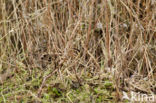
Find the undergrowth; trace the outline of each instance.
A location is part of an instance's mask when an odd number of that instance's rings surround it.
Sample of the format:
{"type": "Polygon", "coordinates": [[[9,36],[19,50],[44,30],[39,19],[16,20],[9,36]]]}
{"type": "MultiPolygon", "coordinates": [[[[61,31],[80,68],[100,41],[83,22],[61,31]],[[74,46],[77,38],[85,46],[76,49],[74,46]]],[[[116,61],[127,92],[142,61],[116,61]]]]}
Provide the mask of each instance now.
{"type": "Polygon", "coordinates": [[[133,102],[128,100],[124,100],[122,97],[124,96],[123,92],[125,92],[129,95],[131,91],[140,93],[156,95],[156,4],[155,0],[1,0],[0,3],[0,102],[3,103],[81,103],[119,103],[133,102]]]}

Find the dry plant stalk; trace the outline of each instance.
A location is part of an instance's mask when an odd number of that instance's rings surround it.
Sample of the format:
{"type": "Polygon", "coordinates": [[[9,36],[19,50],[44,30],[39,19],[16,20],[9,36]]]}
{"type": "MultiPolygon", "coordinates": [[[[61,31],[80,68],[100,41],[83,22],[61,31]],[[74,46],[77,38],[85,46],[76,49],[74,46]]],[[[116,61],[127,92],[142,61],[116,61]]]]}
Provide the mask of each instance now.
{"type": "MultiPolygon", "coordinates": [[[[70,83],[67,83],[67,80],[72,82],[76,79],[83,87],[83,83],[91,86],[85,78],[91,78],[92,82],[96,81],[93,77],[99,76],[99,86],[100,87],[100,83],[104,83],[108,76],[101,80],[100,77],[103,75],[113,76],[113,80],[109,79],[110,81],[114,81],[116,92],[119,97],[118,100],[121,99],[121,92],[130,88],[133,90],[145,91],[149,93],[155,93],[156,68],[156,7],[156,0],[84,0],[0,0],[0,62],[2,62],[2,68],[0,68],[0,74],[4,77],[3,81],[12,83],[13,88],[17,88],[22,91],[23,90],[27,91],[23,85],[24,84],[31,84],[34,80],[26,81],[28,76],[33,77],[33,79],[41,81],[37,89],[29,88],[29,93],[40,101],[42,101],[44,93],[48,91],[49,83],[54,83],[53,77],[61,80],[65,84],[70,87],[70,83]],[[8,81],[2,71],[6,71],[10,72],[7,66],[9,64],[15,65],[18,72],[14,72],[13,78],[24,87],[20,88],[13,82],[8,81]],[[96,27],[98,23],[102,24],[100,36],[97,36],[96,31],[96,27]],[[25,66],[20,67],[13,61],[17,61],[25,66]],[[140,83],[145,83],[149,85],[143,85],[140,83]],[[135,81],[134,83],[128,81],[135,81]],[[107,70],[107,66],[110,70],[107,70]],[[139,85],[141,87],[135,87],[139,85]]],[[[5,91],[5,87],[1,89],[9,101],[14,100],[5,91]]],[[[21,95],[17,93],[14,98],[15,101],[17,96],[21,95]]],[[[21,93],[25,96],[28,97],[27,93],[21,93]]],[[[69,90],[66,95],[69,97],[69,90]]],[[[97,95],[93,95],[97,99],[97,95]]],[[[17,92],[14,89],[13,92],[17,92]]]]}

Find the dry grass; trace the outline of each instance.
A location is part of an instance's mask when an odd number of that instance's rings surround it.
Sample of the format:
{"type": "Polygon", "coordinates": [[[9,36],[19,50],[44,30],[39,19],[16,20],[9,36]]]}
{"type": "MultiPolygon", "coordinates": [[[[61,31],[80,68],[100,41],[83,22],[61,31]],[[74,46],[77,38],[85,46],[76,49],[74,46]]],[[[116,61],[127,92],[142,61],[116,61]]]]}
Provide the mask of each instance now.
{"type": "Polygon", "coordinates": [[[0,3],[0,93],[1,91],[0,102],[6,103],[13,102],[32,102],[30,103],[39,102],[58,102],[63,103],[96,102],[123,102],[122,97],[122,91],[130,92],[131,91],[147,93],[147,94],[156,93],[156,4],[155,0],[1,0],[0,3]]]}

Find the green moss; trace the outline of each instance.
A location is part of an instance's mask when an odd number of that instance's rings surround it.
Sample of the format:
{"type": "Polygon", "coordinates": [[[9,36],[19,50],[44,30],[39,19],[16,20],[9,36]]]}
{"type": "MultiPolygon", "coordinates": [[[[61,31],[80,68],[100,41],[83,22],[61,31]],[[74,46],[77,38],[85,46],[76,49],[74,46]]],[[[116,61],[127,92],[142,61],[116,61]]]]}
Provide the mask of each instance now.
{"type": "Polygon", "coordinates": [[[105,81],[104,86],[106,88],[113,88],[113,83],[110,81],[105,81]]]}

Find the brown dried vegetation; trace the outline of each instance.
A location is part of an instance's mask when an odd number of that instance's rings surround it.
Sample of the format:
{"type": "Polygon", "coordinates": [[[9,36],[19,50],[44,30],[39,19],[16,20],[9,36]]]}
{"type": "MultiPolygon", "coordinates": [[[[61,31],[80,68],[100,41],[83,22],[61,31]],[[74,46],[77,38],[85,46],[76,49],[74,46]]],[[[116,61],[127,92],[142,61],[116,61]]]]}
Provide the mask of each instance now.
{"type": "MultiPolygon", "coordinates": [[[[38,101],[42,101],[43,94],[50,90],[47,86],[54,84],[53,78],[57,78],[62,83],[67,83],[67,81],[71,81],[74,87],[78,88],[85,84],[91,85],[84,77],[84,75],[89,75],[93,78],[98,76],[101,81],[111,75],[110,81],[113,81],[113,85],[115,86],[116,96],[116,101],[121,100],[122,94],[121,96],[122,91],[137,91],[149,93],[156,93],[156,4],[155,0],[1,0],[0,3],[0,81],[0,85],[7,85],[9,77],[11,82],[15,81],[25,74],[26,77],[22,78],[25,82],[20,82],[21,86],[23,84],[27,85],[26,78],[33,77],[37,72],[40,79],[39,84],[34,93],[34,89],[29,88],[27,93],[25,95],[31,94],[33,98],[38,101]],[[107,74],[107,76],[103,78],[103,74],[107,74]],[[49,78],[53,79],[50,82],[49,78]]],[[[8,101],[11,101],[12,99],[8,97],[8,101]]],[[[67,94],[67,99],[71,102],[67,94]]],[[[17,98],[21,93],[17,94],[17,98]]],[[[94,80],[91,82],[94,84],[94,80]]],[[[15,89],[17,86],[15,83],[15,89]]],[[[0,89],[5,89],[5,87],[0,89]]]]}

